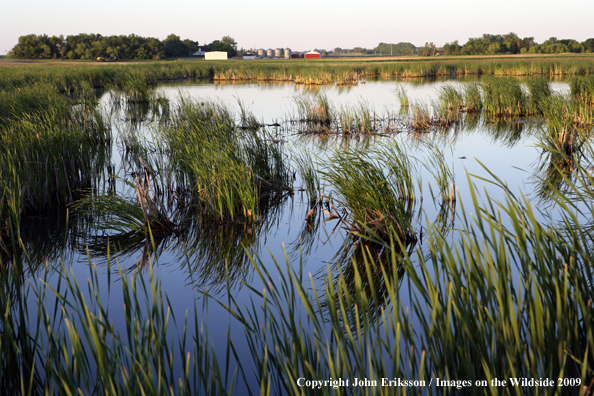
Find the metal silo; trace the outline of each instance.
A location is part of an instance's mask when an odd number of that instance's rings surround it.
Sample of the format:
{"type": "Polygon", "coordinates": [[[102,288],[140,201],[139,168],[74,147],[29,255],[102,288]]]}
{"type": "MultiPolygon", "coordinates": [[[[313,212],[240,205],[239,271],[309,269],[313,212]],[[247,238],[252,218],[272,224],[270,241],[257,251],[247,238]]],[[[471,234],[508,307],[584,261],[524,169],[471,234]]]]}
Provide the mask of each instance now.
{"type": "Polygon", "coordinates": [[[274,50],[274,56],[278,58],[278,57],[282,57],[283,53],[283,50],[280,48],[278,48],[274,50]]]}
{"type": "Polygon", "coordinates": [[[258,49],[257,52],[257,56],[260,57],[264,57],[265,55],[265,50],[263,49],[258,49]]]}
{"type": "Polygon", "coordinates": [[[284,58],[289,59],[291,58],[291,55],[292,53],[290,48],[285,48],[284,51],[284,58]]]}
{"type": "Polygon", "coordinates": [[[274,51],[273,50],[269,48],[269,49],[266,50],[266,56],[269,57],[273,57],[274,53],[274,51]]]}

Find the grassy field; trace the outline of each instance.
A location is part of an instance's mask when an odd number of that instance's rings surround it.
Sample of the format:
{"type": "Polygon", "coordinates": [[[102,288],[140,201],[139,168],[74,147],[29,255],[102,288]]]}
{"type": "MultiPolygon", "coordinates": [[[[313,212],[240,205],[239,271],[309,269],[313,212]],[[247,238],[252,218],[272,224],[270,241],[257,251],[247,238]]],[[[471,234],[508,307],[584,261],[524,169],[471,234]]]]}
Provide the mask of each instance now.
{"type": "Polygon", "coordinates": [[[400,58],[388,59],[334,59],[308,60],[204,61],[147,61],[110,63],[57,61],[1,61],[2,75],[0,79],[0,89],[18,85],[20,81],[29,83],[40,81],[55,83],[70,79],[74,81],[89,80],[96,86],[103,86],[116,83],[115,74],[124,80],[126,74],[143,73],[149,82],[160,80],[188,78],[213,78],[217,80],[244,81],[291,81],[296,83],[313,84],[340,83],[348,84],[356,82],[359,77],[372,77],[409,78],[438,76],[469,75],[523,76],[538,75],[556,76],[561,75],[585,75],[594,74],[593,58],[590,54],[579,55],[551,56],[546,55],[530,56],[509,56],[400,58]]]}

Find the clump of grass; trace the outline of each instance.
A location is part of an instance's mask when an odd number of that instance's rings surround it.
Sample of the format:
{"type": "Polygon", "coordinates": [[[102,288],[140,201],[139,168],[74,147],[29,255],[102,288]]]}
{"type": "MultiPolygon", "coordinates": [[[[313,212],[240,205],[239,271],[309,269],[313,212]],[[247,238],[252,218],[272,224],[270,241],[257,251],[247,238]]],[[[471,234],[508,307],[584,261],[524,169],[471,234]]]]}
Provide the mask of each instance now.
{"type": "Polygon", "coordinates": [[[452,112],[457,112],[463,110],[464,106],[463,94],[458,91],[455,87],[448,83],[447,85],[440,87],[438,91],[438,100],[441,108],[447,109],[452,112]]]}
{"type": "Polygon", "coordinates": [[[570,89],[570,93],[571,97],[578,101],[594,107],[594,78],[590,76],[586,77],[575,77],[569,80],[570,89]]]}
{"type": "Polygon", "coordinates": [[[488,78],[483,81],[482,88],[484,93],[483,102],[483,107],[488,114],[495,117],[520,117],[527,114],[527,110],[526,105],[527,101],[526,95],[519,82],[515,79],[501,78],[488,78]]]}
{"type": "Polygon", "coordinates": [[[570,101],[558,94],[552,95],[543,110],[546,121],[547,127],[542,144],[547,147],[552,147],[568,156],[570,156],[578,150],[581,143],[579,137],[587,134],[588,130],[580,130],[581,121],[573,106],[576,102],[570,101]]]}
{"type": "Polygon", "coordinates": [[[546,106],[551,97],[552,93],[551,89],[547,81],[541,78],[529,78],[525,81],[528,88],[530,95],[528,99],[528,114],[543,114],[544,107],[546,106]]]}
{"type": "Polygon", "coordinates": [[[258,130],[262,125],[253,114],[252,112],[247,110],[245,106],[241,100],[237,99],[240,111],[240,122],[239,129],[245,130],[248,129],[254,131],[258,130]]]}
{"type": "Polygon", "coordinates": [[[343,106],[337,113],[336,118],[340,130],[344,134],[368,134],[376,132],[380,126],[380,119],[370,104],[365,101],[360,101],[358,105],[354,106],[343,106]]]}
{"type": "Polygon", "coordinates": [[[464,91],[463,95],[464,107],[466,113],[477,113],[481,111],[483,107],[483,102],[481,92],[481,84],[474,82],[472,83],[464,84],[464,91]]]}
{"type": "Polygon", "coordinates": [[[405,88],[403,86],[399,85],[398,85],[393,92],[395,93],[398,99],[400,104],[401,110],[408,108],[410,104],[410,100],[407,93],[405,88]]]}
{"type": "Polygon", "coordinates": [[[414,175],[415,169],[402,150],[395,142],[383,148],[374,150],[365,150],[349,147],[335,151],[329,161],[327,169],[320,171],[325,181],[334,186],[338,202],[348,211],[350,218],[349,222],[358,233],[376,237],[387,236],[391,227],[397,230],[401,240],[405,241],[415,237],[414,228],[408,213],[412,211],[416,198],[414,183],[414,175]]]}
{"type": "Polygon", "coordinates": [[[298,121],[305,123],[316,129],[329,131],[328,130],[334,119],[333,109],[325,93],[321,91],[312,96],[305,94],[294,96],[293,98],[297,108],[297,117],[298,121]]]}
{"type": "Polygon", "coordinates": [[[254,130],[237,131],[233,116],[229,109],[218,102],[204,101],[199,102],[181,98],[179,106],[172,112],[171,122],[159,131],[174,166],[178,183],[192,191],[202,211],[207,215],[222,221],[253,221],[258,218],[260,201],[264,196],[291,191],[290,182],[290,174],[281,145],[271,143],[269,137],[254,130]]]}
{"type": "Polygon", "coordinates": [[[431,106],[424,102],[415,102],[410,108],[410,117],[407,121],[407,126],[410,131],[414,133],[427,133],[436,130],[444,130],[448,128],[453,124],[459,122],[459,113],[456,111],[452,111],[447,107],[442,107],[443,103],[439,102],[435,103],[431,106]]]}
{"type": "Polygon", "coordinates": [[[0,175],[0,189],[12,182],[14,173],[21,190],[20,212],[33,213],[62,206],[77,199],[77,190],[91,188],[102,174],[109,159],[111,136],[111,125],[102,113],[97,110],[78,108],[66,113],[59,107],[50,106],[46,111],[20,115],[19,119],[2,128],[0,151],[0,167],[5,170],[0,175]]]}
{"type": "Polygon", "coordinates": [[[136,104],[139,103],[150,103],[154,93],[155,87],[147,81],[147,78],[144,74],[136,73],[128,76],[122,83],[120,88],[123,92],[127,102],[136,104]]]}
{"type": "Polygon", "coordinates": [[[431,129],[433,120],[430,107],[426,103],[422,102],[416,102],[411,106],[410,113],[411,117],[410,124],[412,128],[415,132],[422,132],[431,129]]]}
{"type": "Polygon", "coordinates": [[[432,124],[441,128],[446,128],[453,124],[460,122],[461,111],[457,108],[453,108],[449,102],[442,100],[438,100],[433,103],[433,110],[435,114],[431,121],[432,124]]]}

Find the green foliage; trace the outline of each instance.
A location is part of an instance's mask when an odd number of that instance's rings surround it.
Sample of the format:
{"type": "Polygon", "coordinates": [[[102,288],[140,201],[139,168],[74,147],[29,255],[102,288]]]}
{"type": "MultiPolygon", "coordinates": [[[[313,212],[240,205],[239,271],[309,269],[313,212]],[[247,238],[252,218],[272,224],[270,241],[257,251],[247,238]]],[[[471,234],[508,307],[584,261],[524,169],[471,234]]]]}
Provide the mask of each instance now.
{"type": "Polygon", "coordinates": [[[372,150],[352,148],[336,149],[328,162],[326,169],[320,171],[324,180],[334,187],[341,205],[348,209],[351,217],[350,223],[354,225],[359,233],[376,237],[387,237],[390,229],[396,230],[400,240],[404,242],[408,238],[415,238],[410,214],[415,203],[417,193],[414,183],[417,171],[400,146],[393,141],[389,144],[372,150]]]}
{"type": "Polygon", "coordinates": [[[269,142],[266,136],[256,130],[248,128],[239,133],[230,110],[220,103],[211,101],[194,101],[181,97],[180,105],[172,111],[170,123],[161,130],[161,138],[171,156],[171,163],[175,165],[178,182],[193,193],[205,215],[218,221],[246,221],[250,222],[259,218],[262,203],[265,196],[275,195],[291,189],[289,182],[289,172],[280,146],[269,142]]]}
{"type": "Polygon", "coordinates": [[[9,57],[20,59],[69,59],[94,60],[98,58],[111,59],[162,59],[166,56],[176,57],[181,56],[186,56],[195,51],[198,43],[187,39],[182,42],[178,36],[171,34],[162,42],[155,38],[147,38],[135,35],[105,36],[98,34],[86,34],[70,35],[65,38],[61,36],[32,35],[21,36],[18,43],[9,53],[9,57]]]}
{"type": "Polygon", "coordinates": [[[483,106],[486,112],[494,116],[522,116],[527,114],[526,99],[526,95],[518,81],[514,79],[502,78],[492,78],[484,80],[482,86],[484,94],[483,101],[483,106]]]}
{"type": "Polygon", "coordinates": [[[418,55],[421,56],[434,56],[437,54],[437,50],[436,45],[432,42],[430,43],[426,42],[424,46],[419,50],[418,55]]]}
{"type": "Polygon", "coordinates": [[[405,42],[400,42],[396,44],[389,44],[380,42],[376,48],[375,46],[374,52],[381,55],[413,55],[415,50],[415,46],[413,44],[405,42]]]}
{"type": "Polygon", "coordinates": [[[187,39],[183,41],[179,38],[181,37],[171,34],[163,41],[165,56],[170,57],[180,57],[189,55],[197,50],[198,42],[194,42],[187,39]]]}

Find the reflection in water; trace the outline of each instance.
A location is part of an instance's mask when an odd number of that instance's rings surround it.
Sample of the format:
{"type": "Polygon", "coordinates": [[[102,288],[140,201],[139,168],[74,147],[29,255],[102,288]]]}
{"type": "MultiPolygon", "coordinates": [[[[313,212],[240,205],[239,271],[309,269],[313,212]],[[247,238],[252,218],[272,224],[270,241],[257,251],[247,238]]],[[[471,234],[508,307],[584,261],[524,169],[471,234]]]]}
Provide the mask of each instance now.
{"type": "MultiPolygon", "coordinates": [[[[36,262],[55,261],[69,253],[54,241],[66,238],[74,249],[85,257],[88,250],[94,259],[105,258],[107,247],[124,262],[134,262],[126,267],[142,266],[150,260],[183,262],[187,286],[220,289],[228,276],[234,285],[250,276],[249,255],[261,250],[265,242],[281,243],[273,234],[282,226],[281,221],[297,223],[297,231],[286,237],[291,257],[314,255],[319,248],[329,248],[323,242],[342,231],[345,224],[325,220],[326,199],[318,203],[310,200],[304,214],[289,220],[282,213],[292,211],[293,200],[289,191],[272,191],[260,199],[261,219],[252,223],[222,224],[202,219],[186,189],[173,178],[175,171],[152,132],[158,131],[170,116],[169,104],[156,95],[152,101],[134,103],[112,96],[111,116],[119,121],[118,147],[120,151],[116,170],[109,156],[97,159],[98,174],[105,175],[100,182],[89,185],[96,194],[120,194],[124,183],[120,180],[133,180],[146,174],[157,195],[162,194],[169,214],[178,213],[174,223],[179,226],[180,232],[163,236],[141,233],[131,234],[100,231],[96,227],[96,219],[85,217],[69,221],[70,236],[65,236],[64,223],[48,221],[36,228],[45,230],[37,235],[22,235],[29,254],[36,262]]],[[[488,120],[480,113],[464,113],[450,125],[421,132],[412,132],[398,126],[405,116],[387,106],[379,112],[379,106],[360,96],[368,90],[373,99],[380,90],[396,105],[397,98],[393,91],[397,83],[409,87],[408,93],[413,97],[436,91],[435,87],[447,81],[460,84],[480,79],[473,77],[469,79],[430,78],[398,80],[370,79],[357,85],[329,86],[312,85],[298,86],[281,83],[211,83],[204,81],[190,85],[186,82],[171,84],[161,90],[174,104],[178,86],[190,91],[203,88],[210,94],[236,96],[238,91],[247,96],[240,97],[252,111],[254,102],[247,99],[251,94],[258,102],[260,93],[293,103],[293,93],[306,90],[314,94],[326,91],[337,103],[336,109],[344,109],[345,115],[357,116],[355,109],[343,103],[360,103],[362,115],[380,116],[398,132],[391,133],[370,129],[374,133],[343,136],[294,134],[302,126],[279,113],[274,118],[261,120],[269,125],[268,132],[262,139],[271,144],[285,145],[293,151],[313,150],[323,163],[327,160],[330,149],[345,150],[352,146],[363,151],[371,150],[381,142],[394,139],[411,143],[405,155],[411,155],[428,141],[451,147],[464,143],[464,139],[471,135],[477,135],[487,140],[482,150],[489,151],[496,145],[509,149],[519,146],[523,139],[538,134],[537,122],[524,120],[488,120]]],[[[332,266],[334,274],[342,272],[351,280],[354,275],[353,262],[361,272],[366,259],[379,269],[387,253],[386,245],[350,233],[333,253],[332,266]]],[[[577,157],[564,157],[547,150],[537,166],[538,178],[559,187],[571,173],[577,157]]],[[[446,230],[453,221],[451,204],[439,204],[437,220],[446,230]]],[[[420,226],[414,238],[405,238],[405,250],[398,254],[423,247],[420,226]]],[[[334,187],[327,185],[322,188],[328,197],[334,187]]],[[[243,120],[247,120],[247,110],[243,108],[243,120]]],[[[8,254],[4,248],[2,259],[8,254]]]]}

